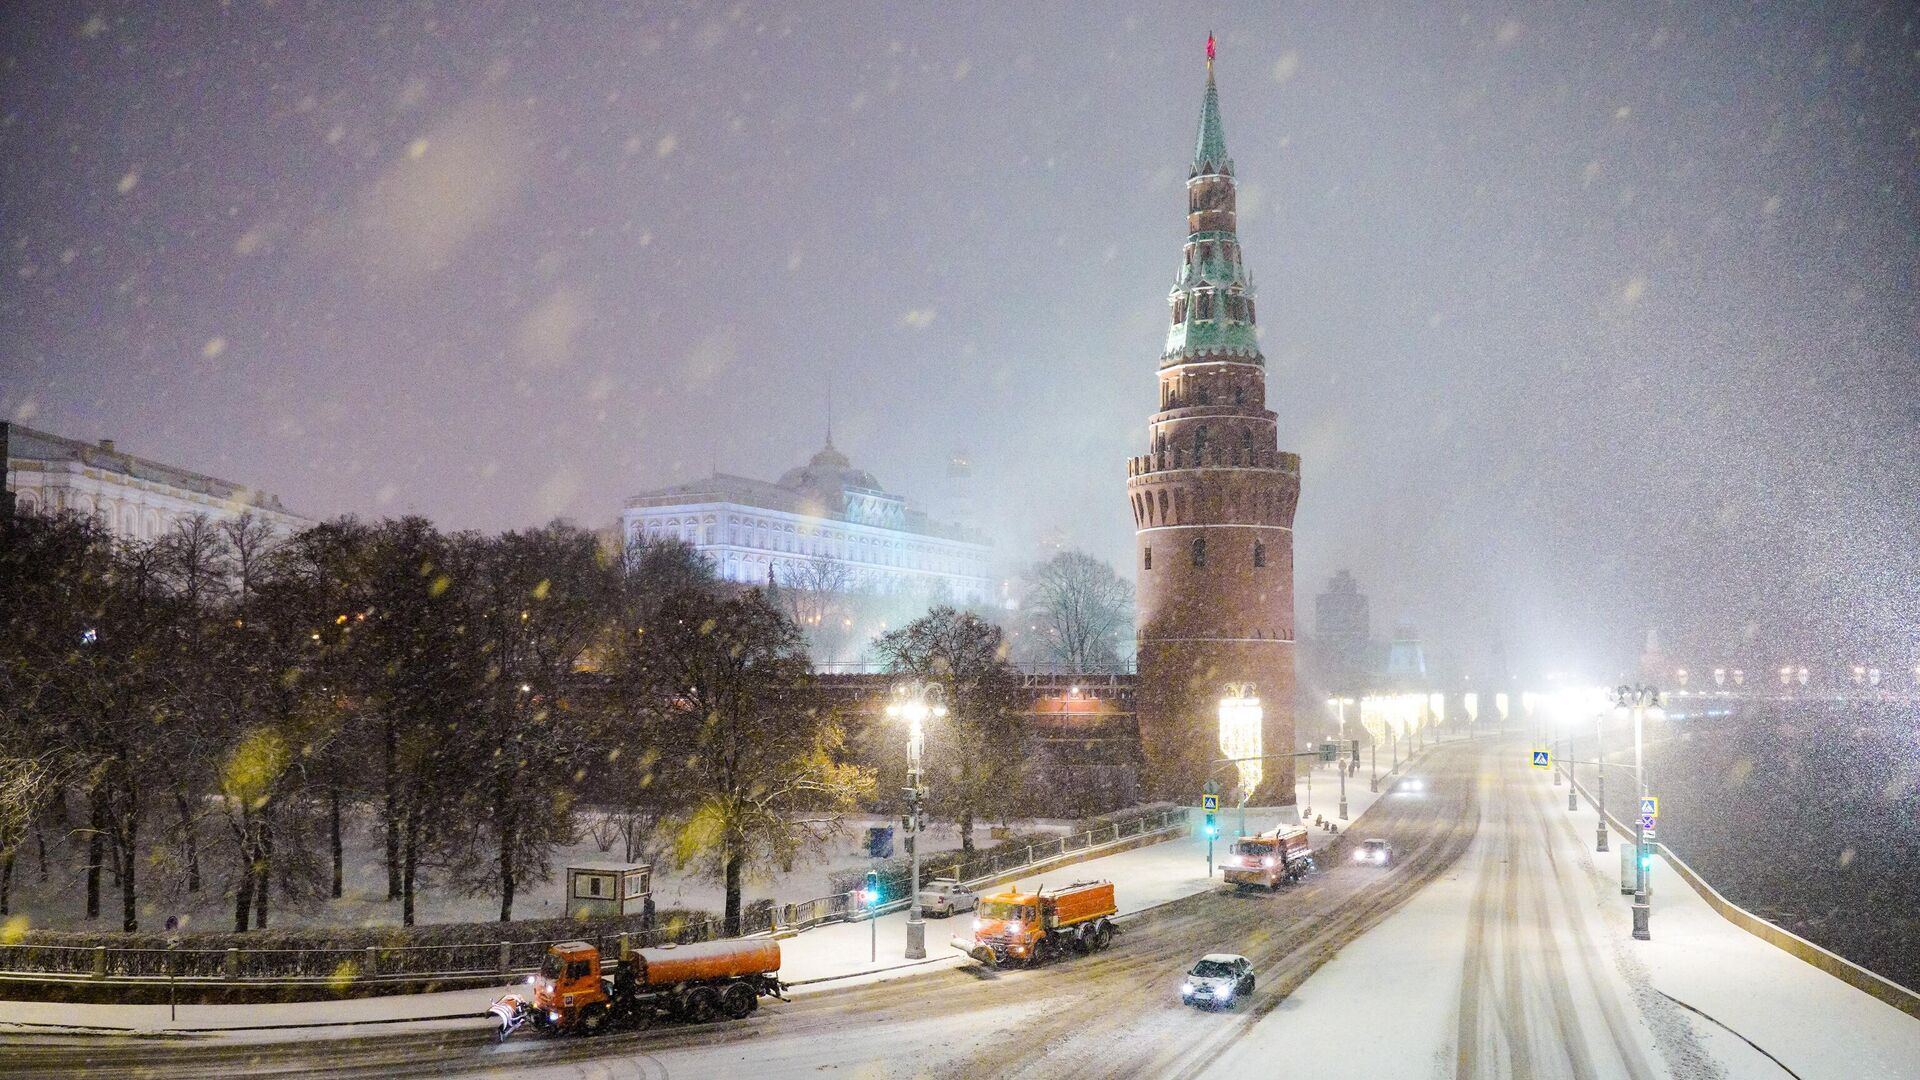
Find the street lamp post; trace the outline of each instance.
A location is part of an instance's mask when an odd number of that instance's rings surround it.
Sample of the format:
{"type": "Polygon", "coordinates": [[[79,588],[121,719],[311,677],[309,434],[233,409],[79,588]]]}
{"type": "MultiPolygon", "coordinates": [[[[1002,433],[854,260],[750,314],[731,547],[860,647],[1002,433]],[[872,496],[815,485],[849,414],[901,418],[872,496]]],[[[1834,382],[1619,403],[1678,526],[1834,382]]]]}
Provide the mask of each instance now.
{"type": "Polygon", "coordinates": [[[1370,792],[1378,793],[1377,745],[1378,738],[1369,730],[1369,746],[1370,768],[1371,775],[1370,780],[1370,792]]]}
{"type": "MultiPolygon", "coordinates": [[[[1659,692],[1649,686],[1623,686],[1615,688],[1611,695],[1618,709],[1628,711],[1633,719],[1634,731],[1636,785],[1642,806],[1648,794],[1644,762],[1644,721],[1650,709],[1658,709],[1659,692]]],[[[1645,833],[1646,819],[1644,815],[1635,815],[1635,888],[1633,906],[1632,936],[1637,940],[1649,940],[1650,907],[1648,897],[1649,848],[1645,833]]]]}
{"type": "Polygon", "coordinates": [[[1597,717],[1596,732],[1596,773],[1598,812],[1596,827],[1596,852],[1608,852],[1608,827],[1606,819],[1605,774],[1606,763],[1606,755],[1604,747],[1604,727],[1606,714],[1603,709],[1597,717]]]}
{"type": "MultiPolygon", "coordinates": [[[[1346,762],[1337,757],[1340,775],[1340,794],[1338,808],[1338,818],[1343,821],[1349,820],[1349,807],[1345,788],[1346,762]]],[[[1336,706],[1339,726],[1339,740],[1340,748],[1344,752],[1347,746],[1347,738],[1345,732],[1344,705],[1351,700],[1343,697],[1337,697],[1332,700],[1336,706]]]]}
{"type": "Polygon", "coordinates": [[[920,850],[917,840],[921,822],[921,806],[924,796],[922,757],[924,745],[924,721],[930,718],[943,718],[948,714],[940,687],[936,684],[914,682],[897,686],[894,691],[895,700],[886,706],[886,715],[908,721],[909,785],[906,792],[908,804],[907,841],[911,857],[909,900],[905,953],[905,959],[925,959],[925,929],[920,900],[920,850]]]}

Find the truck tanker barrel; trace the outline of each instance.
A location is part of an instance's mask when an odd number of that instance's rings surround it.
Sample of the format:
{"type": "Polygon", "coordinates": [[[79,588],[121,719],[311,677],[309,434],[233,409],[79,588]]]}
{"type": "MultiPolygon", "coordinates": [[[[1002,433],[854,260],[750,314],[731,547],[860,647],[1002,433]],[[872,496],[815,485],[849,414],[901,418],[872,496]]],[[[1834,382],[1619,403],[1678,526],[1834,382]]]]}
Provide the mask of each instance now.
{"type": "Polygon", "coordinates": [[[1050,925],[1057,927],[1067,927],[1115,914],[1117,910],[1113,884],[1108,881],[1078,882],[1057,890],[1042,890],[1039,894],[1043,908],[1048,914],[1050,925]]]}
{"type": "Polygon", "coordinates": [[[771,939],[712,941],[640,949],[632,955],[637,980],[644,985],[657,986],[776,973],[780,967],[781,957],[778,942],[771,939]]]}

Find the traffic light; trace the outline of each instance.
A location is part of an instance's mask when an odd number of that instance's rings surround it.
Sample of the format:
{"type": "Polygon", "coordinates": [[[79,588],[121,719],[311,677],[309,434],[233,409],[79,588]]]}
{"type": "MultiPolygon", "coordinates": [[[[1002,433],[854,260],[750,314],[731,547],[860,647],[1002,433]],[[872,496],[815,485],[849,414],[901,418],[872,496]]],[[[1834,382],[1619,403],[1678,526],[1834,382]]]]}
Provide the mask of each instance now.
{"type": "Polygon", "coordinates": [[[866,878],[866,885],[863,895],[864,902],[870,907],[878,905],[881,901],[881,890],[879,874],[873,870],[868,870],[866,878]]]}
{"type": "Polygon", "coordinates": [[[1210,840],[1218,836],[1218,832],[1215,815],[1210,812],[1205,816],[1204,827],[1205,836],[1210,840]]]}
{"type": "Polygon", "coordinates": [[[1640,869],[1644,872],[1650,873],[1653,865],[1653,852],[1650,846],[1642,849],[1639,855],[1640,869]]]}

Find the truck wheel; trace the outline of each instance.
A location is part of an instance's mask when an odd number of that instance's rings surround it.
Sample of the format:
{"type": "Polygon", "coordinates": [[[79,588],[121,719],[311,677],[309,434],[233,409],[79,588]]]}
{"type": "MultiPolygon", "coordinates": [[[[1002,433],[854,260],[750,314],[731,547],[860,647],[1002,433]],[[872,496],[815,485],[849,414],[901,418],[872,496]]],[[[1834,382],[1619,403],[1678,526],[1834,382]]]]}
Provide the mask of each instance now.
{"type": "Polygon", "coordinates": [[[697,1024],[711,1021],[718,1011],[719,995],[712,987],[699,986],[686,991],[681,999],[681,1016],[689,1022],[697,1024]]]}
{"type": "Polygon", "coordinates": [[[1104,950],[1110,945],[1113,932],[1112,924],[1103,918],[1097,925],[1095,932],[1093,945],[1096,950],[1104,950]]]}
{"type": "Polygon", "coordinates": [[[598,1002],[584,1008],[580,1015],[580,1030],[583,1035],[590,1036],[597,1035],[606,1028],[609,1017],[607,1006],[598,1002]]]}
{"type": "Polygon", "coordinates": [[[1093,931],[1089,929],[1076,934],[1072,941],[1073,951],[1079,955],[1086,955],[1093,951],[1093,931]]]}
{"type": "Polygon", "coordinates": [[[744,983],[735,982],[726,987],[720,994],[720,1007],[727,1017],[735,1020],[744,1019],[753,1012],[757,1003],[757,996],[751,987],[744,983]]]}

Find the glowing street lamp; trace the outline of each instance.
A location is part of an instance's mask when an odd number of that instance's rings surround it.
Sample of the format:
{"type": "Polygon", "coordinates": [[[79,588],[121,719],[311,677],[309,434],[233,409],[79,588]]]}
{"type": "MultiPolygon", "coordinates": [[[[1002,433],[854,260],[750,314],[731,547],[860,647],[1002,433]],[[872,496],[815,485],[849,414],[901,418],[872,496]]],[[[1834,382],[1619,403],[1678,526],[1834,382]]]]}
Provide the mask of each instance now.
{"type": "MultiPolygon", "coordinates": [[[[1614,689],[1610,695],[1619,716],[1631,715],[1634,726],[1636,784],[1642,806],[1648,794],[1644,764],[1644,721],[1650,714],[1656,721],[1665,717],[1659,705],[1660,693],[1652,687],[1623,685],[1614,689]]],[[[1632,935],[1637,940],[1649,940],[1650,907],[1648,901],[1648,875],[1651,855],[1645,836],[1645,817],[1637,814],[1635,829],[1635,886],[1632,935]]]]}
{"type": "Polygon", "coordinates": [[[925,959],[925,930],[920,901],[920,852],[917,838],[920,831],[921,805],[924,798],[922,759],[924,744],[924,721],[944,718],[948,711],[939,684],[915,681],[898,685],[894,688],[892,701],[887,704],[885,712],[889,718],[906,720],[908,725],[909,785],[907,792],[909,807],[907,843],[911,854],[910,892],[905,959],[925,959]]]}
{"type": "MultiPolygon", "coordinates": [[[[1337,758],[1338,769],[1340,776],[1340,796],[1338,808],[1338,816],[1342,821],[1349,820],[1348,803],[1345,790],[1345,778],[1347,770],[1347,761],[1337,758]]],[[[1336,707],[1339,725],[1339,743],[1343,753],[1347,745],[1345,726],[1344,706],[1354,703],[1352,698],[1336,697],[1328,701],[1336,707]]]]}
{"type": "Polygon", "coordinates": [[[1716,687],[1724,687],[1726,679],[1726,669],[1716,667],[1713,672],[1713,676],[1716,687]]]}

